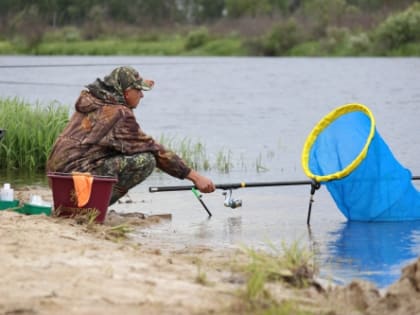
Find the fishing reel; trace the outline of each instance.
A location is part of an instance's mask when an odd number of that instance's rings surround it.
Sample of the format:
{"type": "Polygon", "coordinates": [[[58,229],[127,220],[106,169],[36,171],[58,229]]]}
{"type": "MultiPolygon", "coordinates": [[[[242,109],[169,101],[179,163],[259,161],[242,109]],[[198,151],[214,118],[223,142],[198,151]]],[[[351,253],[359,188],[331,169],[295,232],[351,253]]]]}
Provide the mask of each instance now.
{"type": "Polygon", "coordinates": [[[225,196],[224,205],[224,206],[229,207],[233,209],[237,208],[242,206],[242,200],[240,199],[234,199],[232,196],[232,189],[227,190],[229,191],[225,191],[221,194],[225,196]]]}

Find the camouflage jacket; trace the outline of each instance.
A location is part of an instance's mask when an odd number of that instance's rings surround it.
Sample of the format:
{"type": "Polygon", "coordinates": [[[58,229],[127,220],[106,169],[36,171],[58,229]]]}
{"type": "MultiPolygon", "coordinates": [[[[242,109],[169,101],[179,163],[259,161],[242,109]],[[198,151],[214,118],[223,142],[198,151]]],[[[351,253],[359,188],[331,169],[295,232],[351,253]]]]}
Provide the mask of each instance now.
{"type": "Polygon", "coordinates": [[[122,104],[108,103],[95,97],[87,91],[82,92],[75,106],[75,112],[64,130],[55,142],[47,162],[47,172],[63,172],[68,173],[73,171],[84,172],[90,172],[103,164],[105,159],[118,155],[130,155],[143,152],[151,152],[155,157],[158,168],[172,176],[182,179],[187,176],[190,170],[179,156],[164,147],[142,131],[131,109],[122,104]]]}

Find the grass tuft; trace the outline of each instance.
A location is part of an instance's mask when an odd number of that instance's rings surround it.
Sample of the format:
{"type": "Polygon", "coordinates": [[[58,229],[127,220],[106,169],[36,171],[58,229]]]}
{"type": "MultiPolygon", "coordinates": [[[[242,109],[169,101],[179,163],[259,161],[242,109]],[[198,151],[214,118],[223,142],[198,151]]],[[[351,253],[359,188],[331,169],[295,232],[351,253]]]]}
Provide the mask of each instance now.
{"type": "Polygon", "coordinates": [[[3,169],[25,169],[31,171],[40,171],[44,170],[50,151],[55,140],[69,120],[69,109],[65,106],[52,103],[46,106],[42,106],[38,104],[33,105],[25,102],[17,98],[8,98],[6,99],[0,99],[0,128],[6,129],[6,134],[0,145],[0,167],[3,169]]]}
{"type": "Polygon", "coordinates": [[[297,287],[306,287],[315,274],[316,270],[312,252],[300,246],[298,240],[288,246],[283,241],[280,249],[276,248],[271,242],[268,245],[273,254],[260,251],[250,248],[245,248],[245,253],[251,258],[251,262],[247,268],[250,275],[249,281],[250,285],[250,293],[259,291],[254,288],[262,288],[265,281],[285,281],[297,287]]]}
{"type": "Polygon", "coordinates": [[[269,284],[281,283],[285,283],[294,287],[301,288],[308,286],[312,282],[316,269],[313,262],[313,254],[308,250],[301,247],[297,241],[288,246],[283,242],[280,250],[270,243],[268,243],[272,253],[256,250],[252,248],[243,248],[243,252],[248,259],[247,263],[234,266],[234,268],[245,272],[246,284],[244,290],[240,292],[241,304],[235,305],[242,312],[253,314],[312,314],[301,309],[298,302],[292,300],[280,301],[273,296],[269,284]]]}

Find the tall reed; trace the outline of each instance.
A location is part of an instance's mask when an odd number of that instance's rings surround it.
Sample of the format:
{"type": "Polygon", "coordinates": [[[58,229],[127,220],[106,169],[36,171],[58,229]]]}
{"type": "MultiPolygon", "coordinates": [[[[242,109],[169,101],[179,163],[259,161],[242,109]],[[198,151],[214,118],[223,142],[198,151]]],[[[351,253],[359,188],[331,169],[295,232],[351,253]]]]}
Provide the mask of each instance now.
{"type": "Polygon", "coordinates": [[[229,172],[233,167],[233,163],[231,162],[231,158],[232,154],[230,150],[227,150],[227,152],[223,149],[222,149],[217,153],[216,160],[216,165],[219,172],[224,173],[229,173],[229,172]]]}
{"type": "Polygon", "coordinates": [[[54,103],[47,105],[35,104],[30,104],[18,98],[8,98],[4,99],[0,99],[0,128],[6,129],[6,134],[0,145],[0,169],[13,169],[35,171],[41,171],[45,169],[45,165],[53,143],[68,121],[69,117],[69,108],[65,106],[54,103]]]}
{"type": "Polygon", "coordinates": [[[167,135],[160,135],[159,142],[167,148],[175,152],[185,161],[187,165],[197,170],[210,170],[211,168],[210,162],[208,157],[206,151],[204,144],[199,141],[194,144],[191,139],[185,138],[181,140],[176,140],[175,138],[166,136],[167,135]]]}
{"type": "MultiPolygon", "coordinates": [[[[205,170],[203,171],[215,170],[221,173],[227,174],[235,168],[238,168],[243,171],[247,171],[247,166],[246,164],[245,157],[242,153],[240,157],[235,159],[233,152],[227,148],[221,148],[214,154],[208,155],[205,145],[200,141],[194,142],[188,138],[178,139],[162,134],[158,140],[162,145],[178,154],[186,163],[189,166],[197,170],[205,170]]],[[[263,158],[262,153],[260,153],[255,163],[255,168],[257,173],[268,171],[269,169],[263,165],[263,158]]],[[[275,154],[271,152],[269,157],[271,158],[275,154]]]]}
{"type": "MultiPolygon", "coordinates": [[[[6,135],[0,143],[0,170],[14,170],[34,172],[44,171],[47,159],[54,142],[69,120],[69,107],[54,103],[48,105],[40,104],[31,104],[17,98],[0,99],[0,129],[6,129],[6,135]]],[[[207,153],[205,145],[200,141],[194,142],[188,138],[178,139],[161,134],[159,141],[166,147],[174,151],[191,167],[198,170],[208,171],[214,169],[222,173],[229,173],[234,166],[232,152],[228,149],[221,149],[211,158],[207,153]]],[[[257,173],[263,169],[261,153],[257,163],[257,173]]],[[[247,169],[242,156],[240,168],[247,169]]]]}

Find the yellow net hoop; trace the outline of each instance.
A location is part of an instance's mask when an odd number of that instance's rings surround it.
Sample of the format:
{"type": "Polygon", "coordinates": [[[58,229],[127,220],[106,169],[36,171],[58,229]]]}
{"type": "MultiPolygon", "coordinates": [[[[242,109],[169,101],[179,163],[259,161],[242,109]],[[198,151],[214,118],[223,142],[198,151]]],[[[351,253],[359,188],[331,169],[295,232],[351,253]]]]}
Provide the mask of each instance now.
{"type": "Polygon", "coordinates": [[[302,166],[305,173],[308,177],[313,179],[318,182],[324,182],[342,178],[348,175],[356,168],[357,168],[366,156],[368,151],[369,146],[375,133],[375,120],[373,114],[366,106],[356,103],[350,103],[337,108],[325,116],[322,120],[318,122],[309,135],[306,140],[303,149],[301,159],[302,166]],[[325,128],[326,128],[335,120],[344,115],[356,111],[360,111],[368,116],[371,122],[369,135],[363,148],[357,157],[343,169],[334,173],[320,176],[320,175],[313,174],[309,167],[309,161],[311,149],[317,138],[325,128]]]}

